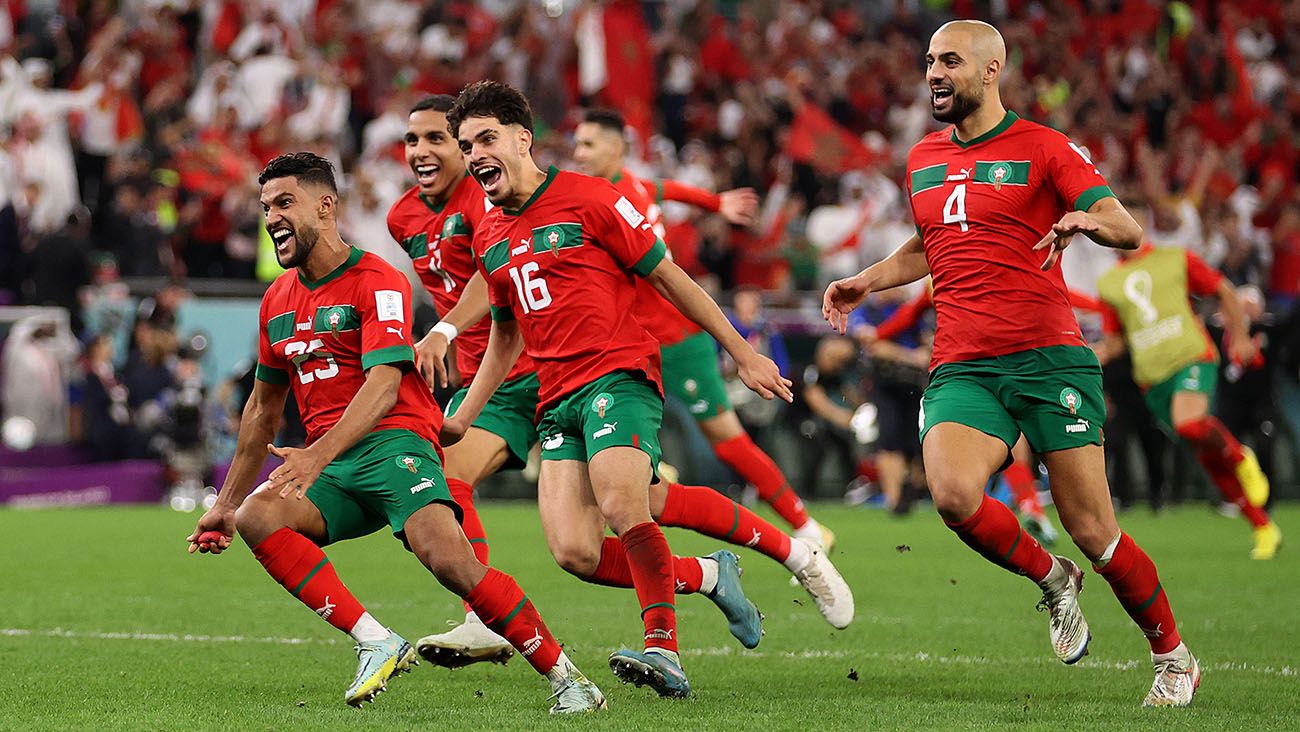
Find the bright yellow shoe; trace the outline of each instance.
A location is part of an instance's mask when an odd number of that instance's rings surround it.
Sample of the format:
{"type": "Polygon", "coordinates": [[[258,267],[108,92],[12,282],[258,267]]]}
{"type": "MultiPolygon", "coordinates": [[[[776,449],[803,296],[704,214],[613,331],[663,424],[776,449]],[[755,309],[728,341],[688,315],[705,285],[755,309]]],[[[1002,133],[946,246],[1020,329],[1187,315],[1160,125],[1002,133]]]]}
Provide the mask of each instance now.
{"type": "Polygon", "coordinates": [[[1270,487],[1268,479],[1262,470],[1254,452],[1248,447],[1243,447],[1244,456],[1242,460],[1236,467],[1235,471],[1244,493],[1249,503],[1256,507],[1263,507],[1269,499],[1270,487]]]}
{"type": "Polygon", "coordinates": [[[1269,560],[1274,558],[1282,542],[1282,536],[1279,527],[1271,520],[1268,524],[1254,529],[1254,545],[1251,551],[1251,558],[1257,560],[1269,560]]]}

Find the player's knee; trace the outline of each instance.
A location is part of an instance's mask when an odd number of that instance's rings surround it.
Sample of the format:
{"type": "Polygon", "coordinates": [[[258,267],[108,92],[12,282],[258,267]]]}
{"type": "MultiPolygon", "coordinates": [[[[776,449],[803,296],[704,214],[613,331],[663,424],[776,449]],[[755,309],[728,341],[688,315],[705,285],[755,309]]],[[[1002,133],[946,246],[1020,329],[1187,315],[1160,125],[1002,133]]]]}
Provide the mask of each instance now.
{"type": "Polygon", "coordinates": [[[968,518],[978,510],[983,494],[982,486],[974,482],[968,477],[942,473],[927,476],[932,499],[936,510],[944,520],[955,524],[968,518]]]}
{"type": "Polygon", "coordinates": [[[552,546],[552,554],[558,566],[567,572],[581,578],[587,578],[594,575],[599,561],[599,552],[592,548],[576,542],[568,542],[558,545],[552,546]]]}
{"type": "Polygon", "coordinates": [[[236,529],[239,534],[250,547],[256,546],[277,530],[286,526],[286,522],[278,510],[278,498],[269,499],[261,493],[254,493],[248,497],[236,511],[236,529]]]}
{"type": "Polygon", "coordinates": [[[1063,521],[1064,527],[1079,550],[1091,560],[1095,560],[1103,554],[1106,548],[1118,533],[1118,527],[1111,523],[1090,517],[1086,517],[1068,522],[1063,521]]]}

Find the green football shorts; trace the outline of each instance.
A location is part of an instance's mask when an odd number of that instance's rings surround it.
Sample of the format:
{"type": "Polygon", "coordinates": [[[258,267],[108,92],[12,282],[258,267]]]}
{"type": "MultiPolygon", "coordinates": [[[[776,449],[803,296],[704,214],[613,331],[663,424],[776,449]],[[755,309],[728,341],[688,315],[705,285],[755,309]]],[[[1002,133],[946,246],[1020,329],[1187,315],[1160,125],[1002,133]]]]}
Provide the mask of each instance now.
{"type": "MultiPolygon", "coordinates": [[[[531,447],[537,440],[537,432],[534,421],[538,400],[539,381],[535,372],[504,382],[490,398],[479,415],[471,426],[484,430],[501,438],[507,444],[510,455],[502,469],[521,469],[526,465],[531,447]]],[[[447,406],[446,415],[453,416],[463,402],[468,392],[468,387],[464,387],[455,393],[447,406]]]]}
{"type": "Polygon", "coordinates": [[[577,460],[586,462],[603,449],[624,446],[640,449],[650,457],[652,470],[656,471],[661,452],[658,438],[663,412],[663,400],[653,385],[640,373],[617,371],[598,378],[594,382],[565,396],[541,416],[536,430],[541,440],[541,460],[577,460]]]}
{"type": "Polygon", "coordinates": [[[721,373],[713,338],[707,333],[700,332],[677,343],[661,347],[663,385],[666,393],[682,401],[692,416],[701,421],[723,414],[732,408],[726,392],[726,385],[721,373]]]}
{"type": "Polygon", "coordinates": [[[432,503],[443,503],[453,510],[459,522],[463,512],[450,495],[438,455],[431,444],[411,431],[403,429],[386,429],[369,434],[329,464],[307,491],[306,498],[314,504],[324,517],[327,530],[327,544],[372,534],[386,524],[405,545],[404,524],[414,512],[432,503]]]}
{"type": "Polygon", "coordinates": [[[935,424],[953,422],[971,427],[1002,440],[1010,449],[1023,432],[1033,451],[1042,453],[1102,443],[1101,429],[1106,415],[1101,384],[1101,369],[1092,351],[1084,346],[1054,346],[1027,350],[1005,355],[943,364],[934,370],[922,399],[920,422],[921,441],[935,424]]]}
{"type": "Polygon", "coordinates": [[[1190,392],[1206,394],[1212,407],[1217,388],[1218,364],[1212,361],[1197,361],[1174,373],[1171,377],[1150,387],[1144,394],[1145,400],[1153,416],[1162,429],[1172,436],[1176,436],[1172,422],[1171,406],[1174,395],[1179,392],[1190,392]]]}

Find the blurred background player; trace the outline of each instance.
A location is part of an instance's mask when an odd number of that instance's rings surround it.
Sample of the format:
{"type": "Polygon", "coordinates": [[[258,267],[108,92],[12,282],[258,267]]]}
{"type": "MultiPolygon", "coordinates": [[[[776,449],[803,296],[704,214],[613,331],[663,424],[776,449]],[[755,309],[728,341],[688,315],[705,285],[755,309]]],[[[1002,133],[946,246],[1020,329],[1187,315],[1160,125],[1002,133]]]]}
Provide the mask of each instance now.
{"type": "MultiPolygon", "coordinates": [[[[1253,559],[1273,559],[1281,542],[1281,533],[1264,508],[1269,498],[1269,483],[1252,450],[1241,443],[1211,411],[1218,380],[1218,352],[1190,305],[1190,297],[1218,297],[1225,320],[1224,342],[1232,365],[1252,364],[1258,356],[1257,344],[1250,334],[1242,304],[1230,282],[1191,251],[1170,247],[1157,247],[1146,240],[1138,250],[1118,252],[1119,262],[1099,279],[1098,290],[1103,303],[1104,339],[1093,348],[1103,364],[1127,350],[1131,355],[1134,381],[1144,392],[1148,406],[1160,427],[1189,444],[1226,501],[1236,505],[1254,530],[1253,559]]],[[[1134,206],[1134,210],[1144,215],[1145,209],[1134,206]]]]}
{"type": "MultiPolygon", "coordinates": [[[[444,95],[421,100],[409,115],[406,145],[408,164],[418,181],[395,205],[389,216],[390,233],[414,259],[415,268],[443,318],[416,346],[422,367],[432,388],[447,386],[446,354],[451,341],[456,343],[457,366],[464,385],[450,400],[448,415],[457,413],[486,350],[489,306],[484,279],[475,273],[470,239],[489,206],[481,188],[465,174],[464,161],[448,130],[445,116],[455,99],[444,95]]],[[[651,514],[658,524],[689,529],[758,551],[783,564],[812,596],[821,614],[836,628],[845,628],[854,616],[852,592],[828,558],[714,490],[659,481],[650,488],[651,514]]],[[[446,449],[446,471],[453,496],[466,512],[463,525],[480,561],[487,563],[488,541],[472,502],[473,487],[502,468],[522,468],[537,437],[534,421],[538,399],[538,380],[532,360],[522,353],[503,385],[495,391],[462,440],[446,449]]],[[[468,607],[465,622],[446,632],[424,636],[416,642],[417,652],[438,665],[457,667],[480,661],[506,661],[513,652],[508,643],[483,625],[468,607]]],[[[632,588],[627,557],[618,539],[606,539],[595,554],[566,554],[565,569],[591,582],[632,588]]],[[[674,558],[675,563],[686,563],[687,573],[676,586],[678,594],[701,593],[718,601],[717,584],[691,581],[688,576],[721,575],[726,586],[729,569],[710,557],[674,558]]]]}
{"type": "MultiPolygon", "coordinates": [[[[473,239],[479,268],[488,283],[493,319],[487,354],[460,410],[443,428],[452,440],[471,424],[525,346],[539,368],[538,434],[542,437],[542,467],[538,490],[543,527],[557,561],[574,546],[598,546],[607,524],[622,541],[641,606],[646,652],[623,650],[610,656],[611,669],[625,682],[651,685],[661,696],[684,697],[691,691],[677,652],[673,559],[666,540],[649,513],[648,491],[655,474],[662,409],[657,343],[633,318],[634,277],[647,277],[728,346],[747,384],[764,396],[790,398],[789,385],[770,360],[757,354],[736,332],[700,287],[664,258],[666,249],[638,210],[608,184],[553,168],[541,172],[532,158],[532,112],[523,94],[500,82],[476,82],[462,91],[447,118],[471,172],[494,206],[473,239]]],[[[746,599],[727,618],[758,631],[757,611],[746,599]]],[[[713,556],[735,562],[728,551],[713,556]]]]}
{"type": "Polygon", "coordinates": [[[344,701],[357,706],[384,690],[389,679],[416,662],[416,652],[404,639],[371,616],[340,580],[320,547],[375,532],[386,525],[444,586],[462,596],[488,624],[510,640],[550,682],[556,701],[551,713],[595,711],[606,706],[602,693],[572,665],[514,579],[477,561],[458,523],[461,513],[442,477],[436,434],[443,416],[417,372],[410,331],[410,287],[404,275],[377,257],[344,243],[336,228],[337,192],[331,163],[311,153],[292,153],[275,158],[260,175],[262,205],[280,265],[290,270],[277,279],[262,301],[256,386],[242,417],[235,459],[215,505],[201,517],[190,540],[190,551],[222,553],[238,530],[268,573],[321,618],[357,640],[358,670],[344,701]],[[309,436],[306,449],[269,446],[289,390],[298,401],[309,436]],[[249,494],[268,449],[284,461],[260,489],[249,494]]]}
{"type": "MultiPolygon", "coordinates": [[[[760,498],[766,502],[793,528],[795,537],[810,539],[829,552],[835,539],[833,533],[813,519],[779,467],[749,436],[731,406],[718,362],[716,341],[664,299],[647,281],[637,282],[637,320],[661,345],[664,390],[669,396],[679,399],[695,418],[719,459],[755,488],[760,498]]],[[[612,109],[589,110],[575,130],[573,158],[584,173],[609,180],[639,211],[643,211],[653,231],[662,239],[664,235],[660,205],[665,200],[685,202],[721,214],[732,225],[751,225],[758,205],[757,195],[749,188],[734,189],[717,194],[670,180],[650,181],[640,179],[624,165],[628,147],[623,116],[612,109]]]]}
{"type": "Polygon", "coordinates": [[[1006,463],[1021,432],[1044,460],[1062,524],[1150,641],[1155,676],[1144,706],[1187,706],[1200,680],[1199,665],[1180,638],[1171,609],[1150,558],[1118,526],[1106,481],[1100,429],[1105,417],[1099,364],[1084,342],[1057,261],[1076,233],[1110,248],[1136,249],[1143,232],[1114,196],[1099,171],[1066,136],[1022,119],[1002,106],[998,83],[1007,58],[1003,38],[993,26],[977,21],[951,21],[933,34],[925,60],[933,117],[954,126],[925,136],[908,154],[908,188],[917,232],[885,260],[827,288],[822,313],[842,333],[849,313],[872,291],[898,286],[932,274],[937,321],[931,374],[922,405],[922,441],[927,480],[938,512],[963,541],[995,564],[1032,579],[1043,591],[1053,649],[1069,665],[1085,656],[1091,634],[1078,603],[1083,573],[1070,559],[1049,554],[1023,530],[1006,507],[983,494],[989,477],[1006,463]]]}

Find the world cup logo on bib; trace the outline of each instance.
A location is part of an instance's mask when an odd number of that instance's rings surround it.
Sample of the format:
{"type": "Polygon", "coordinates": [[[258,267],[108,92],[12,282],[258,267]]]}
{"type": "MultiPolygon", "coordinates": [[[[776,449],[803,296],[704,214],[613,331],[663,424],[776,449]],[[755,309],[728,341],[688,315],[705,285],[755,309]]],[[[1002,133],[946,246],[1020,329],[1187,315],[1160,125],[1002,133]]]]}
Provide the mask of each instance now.
{"type": "Polygon", "coordinates": [[[1079,392],[1073,388],[1067,387],[1061,391],[1059,399],[1061,404],[1069,410],[1072,415],[1076,414],[1082,400],[1079,392]]]}

